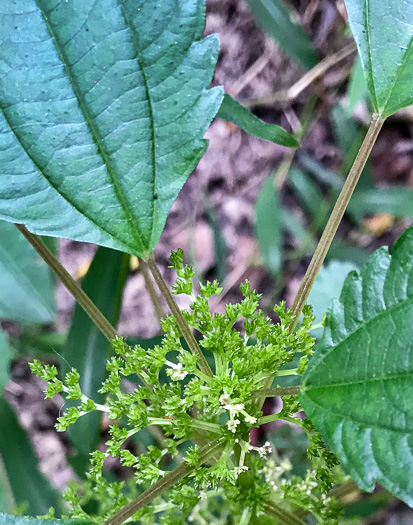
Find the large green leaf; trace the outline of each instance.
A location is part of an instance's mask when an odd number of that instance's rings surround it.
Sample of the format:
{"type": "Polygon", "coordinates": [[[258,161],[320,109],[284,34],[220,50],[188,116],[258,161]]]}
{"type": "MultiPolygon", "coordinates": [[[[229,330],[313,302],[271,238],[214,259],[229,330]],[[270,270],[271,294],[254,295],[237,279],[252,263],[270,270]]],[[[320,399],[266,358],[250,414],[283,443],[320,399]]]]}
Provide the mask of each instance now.
{"type": "Polygon", "coordinates": [[[13,224],[0,221],[0,317],[8,319],[44,323],[52,321],[55,316],[54,291],[54,284],[49,271],[47,267],[35,251],[13,224]]]}
{"type": "Polygon", "coordinates": [[[345,0],[350,26],[356,41],[364,70],[371,99],[375,111],[385,117],[413,103],[413,85],[412,81],[413,71],[413,5],[410,0],[345,0]]]}
{"type": "Polygon", "coordinates": [[[295,22],[284,0],[248,0],[251,10],[264,30],[273,38],[287,55],[306,69],[310,69],[316,65],[318,61],[318,57],[311,41],[301,26],[295,22]]]}
{"type": "Polygon", "coordinates": [[[0,219],[24,223],[32,232],[92,242],[139,255],[145,255],[152,252],[163,229],[169,210],[183,185],[205,151],[207,143],[201,138],[222,103],[222,88],[206,89],[213,75],[220,42],[215,35],[199,41],[204,29],[204,0],[97,0],[89,3],[82,0],[19,0],[0,3],[0,219]]]}
{"type": "MultiPolygon", "coordinates": [[[[83,393],[97,402],[103,403],[103,395],[97,393],[106,376],[106,366],[110,344],[80,306],[76,305],[72,322],[67,341],[62,351],[62,369],[63,375],[73,367],[77,369],[80,374],[80,385],[83,393]]],[[[129,259],[127,255],[101,246],[97,251],[81,287],[111,323],[116,326],[119,315],[123,290],[128,270],[129,259]]],[[[95,450],[98,444],[101,416],[100,412],[95,411],[82,417],[68,429],[69,435],[79,454],[85,456],[89,459],[89,453],[95,450]]]]}
{"type": "MultiPolygon", "coordinates": [[[[7,476],[7,485],[11,491],[15,503],[22,506],[28,514],[39,515],[45,515],[52,505],[59,513],[61,501],[59,495],[51,486],[39,469],[39,464],[27,435],[20,425],[13,411],[4,398],[0,397],[0,454],[4,467],[3,475],[7,476]]],[[[0,524],[2,523],[0,516],[0,524]]]]}
{"type": "Polygon", "coordinates": [[[377,250],[362,268],[360,276],[354,271],[347,277],[340,298],[329,312],[322,341],[303,376],[300,399],[305,410],[325,439],[339,458],[344,468],[364,490],[371,491],[376,481],[410,505],[413,504],[413,342],[412,334],[413,318],[413,227],[405,232],[395,245],[391,256],[385,248],[377,250]]]}
{"type": "Polygon", "coordinates": [[[76,519],[67,519],[63,520],[55,519],[38,519],[29,517],[13,516],[14,515],[0,513],[0,525],[92,525],[94,523],[86,520],[76,519]]]}
{"type": "Polygon", "coordinates": [[[277,125],[264,122],[229,95],[225,94],[220,108],[217,117],[231,122],[243,129],[248,133],[262,139],[266,140],[289,147],[296,148],[301,144],[290,134],[281,127],[277,125]]]}

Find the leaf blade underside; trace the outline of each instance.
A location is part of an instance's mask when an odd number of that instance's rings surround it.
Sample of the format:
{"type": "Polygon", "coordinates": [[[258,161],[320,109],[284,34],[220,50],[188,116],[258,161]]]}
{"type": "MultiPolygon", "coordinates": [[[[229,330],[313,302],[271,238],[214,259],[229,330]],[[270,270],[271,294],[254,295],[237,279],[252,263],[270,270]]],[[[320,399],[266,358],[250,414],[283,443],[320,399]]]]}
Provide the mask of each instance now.
{"type": "Polygon", "coordinates": [[[207,89],[215,68],[219,45],[218,39],[214,36],[200,40],[204,25],[204,0],[163,0],[97,0],[89,5],[79,0],[62,3],[56,0],[22,0],[5,3],[0,9],[0,219],[24,223],[32,232],[91,242],[142,256],[152,253],[164,226],[168,212],[184,183],[207,148],[202,136],[221,105],[222,88],[207,89]]]}

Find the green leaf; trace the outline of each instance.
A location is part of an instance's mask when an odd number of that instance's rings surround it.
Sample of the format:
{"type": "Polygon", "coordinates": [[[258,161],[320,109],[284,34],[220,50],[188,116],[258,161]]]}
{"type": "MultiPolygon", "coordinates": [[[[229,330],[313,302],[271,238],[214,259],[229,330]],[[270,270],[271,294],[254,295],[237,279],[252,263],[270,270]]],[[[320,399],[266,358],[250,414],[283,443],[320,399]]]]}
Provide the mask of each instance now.
{"type": "Polygon", "coordinates": [[[229,95],[225,94],[222,104],[217,115],[217,117],[231,122],[241,128],[248,133],[259,138],[266,140],[285,146],[295,148],[299,147],[300,143],[291,135],[280,126],[273,124],[266,123],[252,113],[229,95]]]}
{"type": "Polygon", "coordinates": [[[281,207],[279,203],[278,192],[274,184],[274,176],[269,176],[263,185],[256,204],[256,233],[260,249],[264,263],[270,273],[274,276],[278,275],[281,269],[283,260],[282,245],[283,238],[282,233],[281,207]]]}
{"type": "Polygon", "coordinates": [[[15,516],[8,514],[4,514],[0,513],[0,525],[93,525],[93,522],[88,521],[79,519],[67,519],[63,520],[55,519],[39,519],[28,517],[15,516]]]}
{"type": "MultiPolygon", "coordinates": [[[[97,393],[106,375],[106,363],[111,346],[106,339],[80,306],[76,305],[67,341],[62,351],[62,369],[63,377],[73,367],[77,369],[80,374],[80,385],[83,393],[90,398],[99,403],[103,403],[103,395],[97,393]]],[[[123,290],[128,271],[129,257],[123,253],[101,247],[97,251],[82,284],[83,289],[89,297],[115,327],[118,321],[123,290]]],[[[69,437],[80,455],[85,455],[89,460],[89,453],[97,448],[100,430],[101,412],[94,412],[83,416],[73,425],[68,429],[69,437]]]]}
{"type": "MultiPolygon", "coordinates": [[[[52,506],[58,511],[60,510],[60,496],[50,485],[48,481],[40,471],[38,461],[27,435],[18,422],[14,412],[4,398],[0,398],[0,454],[8,480],[8,485],[12,492],[15,504],[24,506],[28,513],[35,515],[45,515],[52,506]]],[[[0,525],[4,523],[0,514],[0,525]]]]}
{"type": "Polygon", "coordinates": [[[311,41],[300,25],[294,22],[289,10],[283,0],[248,0],[249,5],[251,10],[264,30],[275,40],[283,51],[293,60],[302,66],[306,69],[310,69],[318,63],[318,57],[311,41]]]}
{"type": "Polygon", "coordinates": [[[0,329],[0,396],[1,396],[3,389],[6,385],[9,379],[9,369],[13,353],[10,347],[6,334],[0,329]]]}
{"type": "Polygon", "coordinates": [[[353,215],[364,216],[368,214],[389,213],[400,218],[409,218],[413,216],[413,189],[408,187],[399,186],[395,187],[380,188],[366,189],[361,189],[354,194],[351,201],[351,208],[353,215]]]}
{"type": "Polygon", "coordinates": [[[359,55],[354,63],[351,74],[349,85],[347,91],[347,101],[346,105],[345,110],[347,117],[351,117],[354,111],[359,104],[365,101],[368,96],[368,90],[366,80],[364,76],[364,72],[359,55]]]}
{"type": "Polygon", "coordinates": [[[204,0],[97,0],[91,3],[80,0],[21,0],[3,3],[0,10],[0,218],[25,224],[34,233],[92,242],[138,255],[152,253],[163,229],[168,213],[180,190],[206,149],[208,143],[201,138],[221,105],[223,88],[206,89],[213,75],[219,48],[219,38],[211,36],[199,41],[204,29],[204,0]]]}
{"type": "Polygon", "coordinates": [[[328,314],[323,338],[303,376],[300,399],[305,410],[327,443],[338,456],[344,468],[363,490],[372,491],[376,480],[409,505],[413,504],[413,374],[413,342],[411,330],[413,323],[413,228],[409,228],[397,241],[390,255],[385,247],[377,250],[363,267],[360,274],[353,272],[347,277],[340,297],[328,314]]]}
{"type": "MultiPolygon", "coordinates": [[[[324,314],[331,305],[332,301],[338,298],[346,276],[352,271],[358,270],[358,266],[352,262],[346,261],[331,260],[323,266],[318,274],[315,282],[311,291],[307,302],[313,307],[314,315],[316,316],[315,323],[321,323],[324,314]]],[[[319,337],[321,329],[312,331],[313,336],[319,337]]]]}
{"type": "MultiPolygon", "coordinates": [[[[47,323],[52,321],[55,317],[54,285],[49,270],[35,251],[13,224],[0,221],[0,317],[7,319],[30,322],[47,323]]],[[[0,174],[0,181],[4,177],[0,174]]]]}
{"type": "Polygon", "coordinates": [[[401,109],[413,103],[413,84],[411,80],[413,73],[413,21],[413,5],[410,1],[390,0],[345,0],[350,26],[357,44],[374,110],[383,117],[387,117],[401,109]]]}

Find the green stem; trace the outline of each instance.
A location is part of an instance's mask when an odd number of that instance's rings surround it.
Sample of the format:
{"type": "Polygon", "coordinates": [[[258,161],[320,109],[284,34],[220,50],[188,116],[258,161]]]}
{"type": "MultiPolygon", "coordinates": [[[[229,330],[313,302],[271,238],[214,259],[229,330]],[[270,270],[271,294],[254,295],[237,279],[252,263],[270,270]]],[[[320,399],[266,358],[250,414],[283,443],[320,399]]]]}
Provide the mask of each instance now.
{"type": "Polygon", "coordinates": [[[337,201],[328,221],[327,225],[318,244],[312,259],[298,291],[291,309],[294,316],[294,319],[289,329],[293,331],[299,319],[300,315],[309,295],[318,273],[323,263],[352,195],[365,165],[385,120],[379,115],[373,115],[369,128],[337,201]]]}
{"type": "Polygon", "coordinates": [[[281,525],[306,525],[304,521],[303,521],[296,515],[282,507],[273,502],[269,502],[265,508],[265,512],[270,515],[275,517],[279,521],[281,525]]]}
{"type": "Polygon", "coordinates": [[[139,266],[145,282],[145,286],[151,299],[154,311],[157,318],[160,323],[161,319],[166,317],[164,310],[154,286],[149,271],[147,264],[144,259],[138,258],[139,262],[139,266]]]}
{"type": "MultiPolygon", "coordinates": [[[[202,430],[204,430],[220,434],[222,433],[222,427],[216,424],[198,420],[194,419],[195,420],[189,422],[189,424],[192,428],[196,428],[202,430]]],[[[172,425],[176,422],[174,420],[158,418],[148,418],[149,424],[162,426],[165,425],[172,425]]]]}
{"type": "Polygon", "coordinates": [[[251,395],[255,398],[258,397],[273,397],[291,395],[297,395],[299,391],[299,386],[293,386],[289,387],[280,387],[264,389],[258,390],[251,395]]]}
{"type": "Polygon", "coordinates": [[[16,226],[34,248],[40,256],[61,281],[66,288],[73,296],[86,313],[110,343],[114,339],[119,336],[115,329],[101,312],[67,271],[60,262],[51,252],[39,237],[28,231],[24,225],[20,224],[16,224],[16,226]]]}
{"type": "MultiPolygon", "coordinates": [[[[185,463],[183,463],[172,471],[167,474],[152,486],[135,499],[120,510],[112,517],[105,521],[103,525],[120,525],[136,513],[141,508],[148,504],[191,472],[197,468],[192,467],[185,463]]],[[[220,440],[215,440],[201,449],[200,460],[199,464],[203,463],[209,459],[220,450],[222,444],[220,440]]]]}
{"type": "Polygon", "coordinates": [[[198,362],[200,370],[209,377],[213,377],[213,374],[188,324],[184,318],[178,305],[168,285],[164,279],[153,257],[149,257],[146,261],[153,276],[174,317],[175,318],[183,336],[193,354],[195,354],[198,358],[198,362]]]}

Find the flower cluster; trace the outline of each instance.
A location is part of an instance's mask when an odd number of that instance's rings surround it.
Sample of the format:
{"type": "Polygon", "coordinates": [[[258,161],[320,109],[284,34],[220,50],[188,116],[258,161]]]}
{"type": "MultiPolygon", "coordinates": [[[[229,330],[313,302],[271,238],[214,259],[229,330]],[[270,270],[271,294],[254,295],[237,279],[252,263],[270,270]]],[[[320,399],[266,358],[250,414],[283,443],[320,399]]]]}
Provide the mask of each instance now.
{"type": "MultiPolygon", "coordinates": [[[[183,265],[183,252],[179,250],[171,255],[171,267],[177,271],[178,277],[173,289],[175,294],[188,294],[192,301],[189,309],[182,312],[185,320],[198,334],[198,343],[214,373],[211,377],[198,368],[198,357],[190,352],[182,338],[177,321],[170,315],[161,321],[165,334],[161,343],[148,350],[138,345],[130,347],[121,337],[113,341],[114,354],[107,363],[107,376],[99,392],[106,395],[105,404],[98,404],[84,395],[79,385],[79,373],[74,369],[61,380],[55,367],[35,361],[31,364],[32,371],[47,382],[46,398],[61,393],[68,399],[77,400],[58,420],[57,429],[62,432],[78,419],[95,410],[105,412],[111,422],[106,448],[92,453],[92,465],[86,482],[81,489],[71,484],[65,494],[73,509],[72,517],[89,517],[84,509],[92,501],[99,501],[98,522],[120,507],[139,490],[147,488],[164,476],[180,455],[190,468],[188,476],[168,492],[168,500],[158,498],[152,507],[141,509],[133,518],[144,523],[180,523],[204,514],[204,500],[212,507],[211,499],[223,494],[233,514],[246,506],[256,515],[263,513],[269,497],[300,502],[305,509],[310,507],[312,480],[317,483],[317,489],[323,493],[330,489],[334,477],[331,473],[336,465],[334,456],[327,450],[310,423],[296,416],[301,409],[297,396],[284,396],[282,411],[272,418],[299,424],[310,437],[309,455],[317,462],[314,474],[300,483],[292,476],[288,482],[286,463],[274,464],[274,472],[284,476],[282,482],[268,473],[269,457],[273,450],[269,442],[262,447],[251,446],[249,436],[252,429],[267,421],[263,416],[257,394],[268,378],[286,375],[285,366],[298,358],[298,368],[287,373],[301,374],[305,369],[314,344],[310,332],[314,319],[311,308],[306,307],[300,328],[291,333],[292,314],[282,303],[273,308],[279,320],[275,323],[259,309],[260,296],[247,281],[240,286],[243,298],[239,303],[226,305],[224,313],[212,313],[208,299],[223,292],[217,281],[200,286],[200,294],[193,295],[193,269],[183,265]],[[111,455],[127,469],[134,469],[130,482],[108,482],[102,474],[103,463],[111,455]],[[161,446],[148,446],[145,454],[137,454],[132,439],[147,428],[161,430],[161,446]],[[220,442],[220,452],[206,461],[201,456],[201,446],[213,440],[220,442]]],[[[320,509],[310,508],[318,516],[322,516],[326,507],[324,499],[320,509]]]]}

